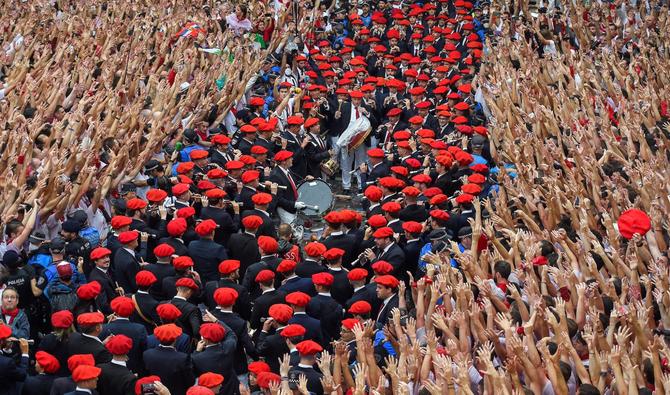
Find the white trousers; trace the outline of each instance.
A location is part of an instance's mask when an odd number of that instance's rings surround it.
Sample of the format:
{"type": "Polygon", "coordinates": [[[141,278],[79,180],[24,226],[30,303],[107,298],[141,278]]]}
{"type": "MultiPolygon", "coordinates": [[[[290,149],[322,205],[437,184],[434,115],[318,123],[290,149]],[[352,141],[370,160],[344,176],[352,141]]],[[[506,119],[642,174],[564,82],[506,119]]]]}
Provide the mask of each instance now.
{"type": "MultiPolygon", "coordinates": [[[[351,189],[351,180],[352,176],[351,171],[360,167],[360,165],[367,161],[367,148],[364,143],[360,146],[351,152],[345,149],[341,149],[341,158],[342,180],[344,189],[351,189]]],[[[355,172],[359,188],[361,188],[361,183],[360,172],[355,172]]]]}
{"type": "Polygon", "coordinates": [[[282,208],[278,207],[280,208],[277,208],[277,212],[279,216],[280,220],[282,224],[284,223],[291,224],[294,222],[297,217],[297,215],[292,213],[290,213],[282,208]]]}

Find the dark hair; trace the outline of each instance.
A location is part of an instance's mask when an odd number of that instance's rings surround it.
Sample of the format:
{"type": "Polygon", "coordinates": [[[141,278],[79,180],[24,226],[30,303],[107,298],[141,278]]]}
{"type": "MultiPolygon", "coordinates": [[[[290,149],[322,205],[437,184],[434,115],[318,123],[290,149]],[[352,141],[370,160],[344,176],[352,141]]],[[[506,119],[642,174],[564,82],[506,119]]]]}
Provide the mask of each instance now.
{"type": "Polygon", "coordinates": [[[23,224],[22,222],[16,219],[12,219],[14,220],[10,220],[6,225],[5,235],[10,236],[13,234],[11,233],[17,233],[19,228],[24,225],[23,224]]]}
{"type": "Polygon", "coordinates": [[[581,384],[578,390],[578,395],[600,395],[600,392],[597,387],[593,386],[592,384],[584,383],[582,384],[581,384]]]}
{"type": "Polygon", "coordinates": [[[500,274],[500,276],[504,278],[504,279],[508,279],[511,273],[511,266],[508,262],[501,260],[497,261],[494,265],[494,272],[500,274]]]}

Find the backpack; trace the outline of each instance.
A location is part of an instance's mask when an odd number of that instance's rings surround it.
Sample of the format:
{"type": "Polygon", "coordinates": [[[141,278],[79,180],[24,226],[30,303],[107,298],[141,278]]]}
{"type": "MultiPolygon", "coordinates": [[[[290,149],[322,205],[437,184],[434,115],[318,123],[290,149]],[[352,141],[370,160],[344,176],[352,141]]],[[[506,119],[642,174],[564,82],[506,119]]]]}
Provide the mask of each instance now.
{"type": "Polygon", "coordinates": [[[47,293],[50,301],[52,313],[63,310],[73,310],[78,300],[78,297],[74,289],[58,280],[48,286],[47,293]]]}
{"type": "Polygon", "coordinates": [[[79,231],[79,236],[89,241],[91,248],[95,248],[100,246],[100,235],[97,229],[89,226],[90,227],[86,227],[79,231]]]}

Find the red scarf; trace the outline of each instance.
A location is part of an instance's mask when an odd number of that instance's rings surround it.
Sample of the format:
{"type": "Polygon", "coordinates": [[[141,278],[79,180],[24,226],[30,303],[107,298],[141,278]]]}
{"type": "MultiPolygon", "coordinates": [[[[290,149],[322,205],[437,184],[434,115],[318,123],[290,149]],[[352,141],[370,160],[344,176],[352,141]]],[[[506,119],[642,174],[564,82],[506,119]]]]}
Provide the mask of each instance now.
{"type": "Polygon", "coordinates": [[[20,309],[16,308],[12,310],[7,310],[3,308],[2,307],[2,312],[3,316],[8,316],[10,317],[8,322],[6,323],[9,325],[11,325],[18,314],[20,309]]]}

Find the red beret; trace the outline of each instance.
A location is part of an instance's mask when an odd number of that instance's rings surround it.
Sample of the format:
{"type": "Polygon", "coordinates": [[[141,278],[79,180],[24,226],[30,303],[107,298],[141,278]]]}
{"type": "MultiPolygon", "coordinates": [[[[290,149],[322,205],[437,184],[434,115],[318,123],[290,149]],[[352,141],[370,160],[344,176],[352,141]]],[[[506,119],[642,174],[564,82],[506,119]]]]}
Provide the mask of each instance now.
{"type": "Polygon", "coordinates": [[[368,275],[368,271],[364,269],[360,268],[354,268],[356,269],[352,269],[347,275],[347,278],[351,281],[360,281],[365,279],[368,275]]]}
{"type": "Polygon", "coordinates": [[[208,151],[204,150],[196,149],[197,150],[192,150],[189,154],[190,159],[193,160],[203,159],[208,157],[208,151]]]}
{"type": "Polygon", "coordinates": [[[258,237],[258,244],[261,249],[267,254],[273,254],[277,252],[278,248],[278,242],[273,237],[263,235],[258,237]]]}
{"type": "Polygon", "coordinates": [[[73,313],[68,310],[62,310],[55,312],[51,315],[51,323],[54,328],[62,329],[69,328],[74,321],[73,313]]]}
{"type": "Polygon", "coordinates": [[[327,272],[320,272],[322,273],[317,273],[312,275],[312,280],[315,285],[323,286],[327,286],[329,287],[333,284],[334,280],[334,279],[333,275],[327,272]]]}
{"type": "Polygon", "coordinates": [[[225,334],[225,328],[221,325],[217,323],[203,323],[200,328],[200,332],[201,337],[211,342],[216,343],[220,342],[224,338],[225,334]]]}
{"type": "Polygon", "coordinates": [[[242,225],[243,225],[245,229],[249,229],[252,230],[258,229],[263,222],[263,221],[260,216],[254,215],[248,215],[242,219],[242,225]]]}
{"type": "Polygon", "coordinates": [[[420,166],[421,168],[421,162],[418,160],[414,158],[409,158],[405,160],[406,165],[412,168],[413,169],[418,169],[420,166]]]}
{"type": "Polygon", "coordinates": [[[132,218],[126,216],[118,215],[113,217],[112,216],[111,223],[112,229],[118,229],[122,227],[129,226],[132,222],[132,218]]]}
{"type": "Polygon", "coordinates": [[[68,369],[72,372],[78,367],[83,365],[90,366],[95,366],[95,360],[93,354],[75,354],[68,357],[67,361],[68,369]]]}
{"type": "Polygon", "coordinates": [[[0,323],[0,340],[2,340],[6,339],[11,336],[12,332],[12,329],[8,326],[3,323],[0,323]]]}
{"type": "Polygon", "coordinates": [[[364,300],[360,300],[358,301],[353,303],[350,307],[348,311],[350,314],[361,315],[368,314],[371,312],[372,308],[369,302],[368,302],[364,300]]]}
{"type": "Polygon", "coordinates": [[[544,266],[548,264],[548,259],[544,256],[540,256],[542,255],[535,257],[534,257],[532,261],[533,266],[544,266]]]}
{"type": "Polygon", "coordinates": [[[259,179],[260,175],[260,172],[256,170],[248,170],[243,173],[241,177],[241,181],[246,184],[254,181],[259,179]]]}
{"type": "Polygon", "coordinates": [[[432,180],[430,176],[425,174],[418,174],[413,177],[412,178],[413,181],[417,183],[430,184],[432,180]]]}
{"type": "Polygon", "coordinates": [[[411,147],[409,141],[405,140],[399,140],[401,141],[397,141],[396,146],[397,144],[397,148],[405,149],[407,150],[411,150],[411,147]]]}
{"type": "Polygon", "coordinates": [[[200,236],[205,236],[209,235],[215,231],[217,227],[217,225],[215,221],[211,219],[207,219],[199,223],[195,228],[196,233],[200,236]]]}
{"type": "Polygon", "coordinates": [[[265,103],[264,99],[261,97],[256,96],[251,98],[250,97],[249,104],[252,106],[263,106],[265,103]]]}
{"type": "Polygon", "coordinates": [[[97,260],[108,256],[111,255],[112,251],[106,248],[102,247],[97,247],[91,251],[90,258],[92,260],[97,260]]]}
{"type": "Polygon", "coordinates": [[[271,370],[270,366],[265,362],[263,361],[254,361],[249,364],[248,367],[249,372],[254,374],[257,375],[263,372],[265,372],[269,373],[271,370]]]}
{"type": "Polygon", "coordinates": [[[322,218],[327,222],[331,224],[338,224],[342,223],[342,219],[339,212],[337,211],[331,211],[322,218]]]}
{"type": "Polygon", "coordinates": [[[189,207],[184,207],[177,210],[176,213],[178,218],[185,218],[183,219],[189,218],[195,215],[195,208],[188,206],[189,207]]]}
{"type": "Polygon", "coordinates": [[[245,164],[243,162],[236,160],[231,160],[233,161],[228,161],[225,166],[226,170],[238,170],[243,168],[245,164]]]}
{"type": "Polygon", "coordinates": [[[215,290],[213,297],[218,306],[231,306],[235,304],[237,299],[239,295],[235,289],[231,288],[219,288],[215,290]]]}
{"type": "Polygon", "coordinates": [[[456,197],[456,199],[455,199],[458,204],[463,204],[472,203],[474,196],[467,193],[464,193],[456,197]]]}
{"type": "Polygon", "coordinates": [[[432,197],[429,202],[433,206],[441,204],[447,201],[448,201],[448,197],[445,195],[440,193],[432,197]]]}
{"type": "Polygon", "coordinates": [[[105,346],[109,352],[113,355],[126,355],[132,349],[133,343],[132,339],[122,334],[118,334],[110,337],[110,338],[105,344],[105,346]]]}
{"type": "Polygon", "coordinates": [[[643,237],[651,228],[651,222],[646,213],[638,209],[629,209],[622,213],[617,221],[617,224],[619,232],[624,238],[631,239],[636,232],[638,234],[643,237]]]}
{"type": "Polygon", "coordinates": [[[196,385],[191,387],[186,391],[186,395],[215,395],[213,391],[211,389],[204,386],[198,385],[196,385]]]}
{"type": "Polygon", "coordinates": [[[159,304],[156,308],[156,311],[160,319],[164,322],[173,322],[182,315],[181,311],[174,305],[170,303],[159,304]]]}
{"type": "Polygon", "coordinates": [[[44,351],[37,351],[35,355],[36,362],[40,365],[45,372],[49,374],[52,374],[56,372],[60,369],[60,363],[57,358],[50,354],[44,351]]]}
{"type": "Polygon", "coordinates": [[[363,98],[364,94],[360,91],[357,91],[353,90],[355,91],[350,91],[349,94],[351,98],[356,98],[358,99],[363,98]]]}
{"type": "Polygon", "coordinates": [[[225,260],[221,262],[218,266],[218,269],[219,273],[226,275],[232,273],[240,268],[240,264],[241,264],[239,260],[235,260],[229,259],[230,260],[225,260]]]}
{"type": "Polygon", "coordinates": [[[399,141],[409,140],[411,137],[411,133],[406,130],[402,130],[395,132],[392,136],[394,140],[399,141]]]}
{"type": "Polygon", "coordinates": [[[153,332],[156,337],[161,343],[166,344],[172,343],[183,333],[182,328],[172,323],[166,324],[156,327],[153,332]]]}
{"type": "Polygon", "coordinates": [[[466,193],[469,194],[476,196],[480,194],[482,190],[480,186],[476,184],[465,184],[461,186],[461,190],[466,193]]]}
{"type": "Polygon", "coordinates": [[[281,377],[275,373],[269,372],[264,372],[257,373],[257,379],[256,379],[258,386],[262,389],[269,389],[272,382],[277,384],[281,383],[281,377]]]}
{"type": "Polygon", "coordinates": [[[197,188],[202,191],[208,191],[213,189],[216,188],[216,185],[211,182],[207,180],[200,180],[197,185],[197,188]]]}
{"type": "Polygon", "coordinates": [[[153,251],[154,255],[159,258],[164,258],[169,257],[175,253],[175,249],[170,245],[166,243],[162,243],[155,247],[153,251]]]}
{"type": "Polygon", "coordinates": [[[127,318],[133,313],[135,309],[133,300],[131,298],[123,296],[118,296],[111,301],[110,306],[111,308],[117,316],[127,318]]]}
{"type": "Polygon", "coordinates": [[[299,306],[300,307],[304,307],[308,304],[311,299],[311,297],[305,293],[297,291],[288,294],[285,298],[286,303],[293,305],[299,306]]]}
{"type": "Polygon", "coordinates": [[[138,239],[139,233],[136,231],[133,230],[129,231],[125,231],[120,233],[118,237],[118,239],[121,244],[127,244],[138,239]]]}
{"type": "Polygon", "coordinates": [[[287,124],[290,125],[302,125],[304,122],[304,120],[302,116],[291,116],[287,117],[287,124]]]}
{"type": "Polygon", "coordinates": [[[423,229],[423,227],[421,223],[414,221],[405,221],[402,226],[405,231],[409,233],[421,233],[423,229]]]}
{"type": "Polygon", "coordinates": [[[188,277],[183,277],[179,279],[178,279],[175,284],[176,287],[182,287],[189,288],[193,290],[197,290],[198,289],[198,285],[196,283],[192,278],[188,277]]]}
{"type": "Polygon", "coordinates": [[[178,196],[184,194],[190,190],[189,185],[184,183],[181,183],[177,184],[172,187],[172,191],[173,195],[178,196]]]}
{"type": "Polygon", "coordinates": [[[399,203],[394,201],[384,203],[381,207],[384,212],[392,213],[396,213],[400,211],[401,207],[399,203]]]}
{"type": "Polygon", "coordinates": [[[420,195],[421,191],[417,188],[412,186],[407,186],[409,187],[406,187],[401,191],[404,195],[412,197],[416,197],[420,195]]]}
{"type": "Polygon", "coordinates": [[[93,281],[82,285],[78,288],[76,292],[79,299],[84,300],[91,300],[96,298],[101,292],[101,284],[97,281],[93,281]]]}
{"type": "Polygon", "coordinates": [[[227,195],[226,192],[218,188],[214,188],[206,191],[205,194],[208,199],[221,199],[225,197],[227,195]]]}
{"type": "Polygon", "coordinates": [[[256,276],[255,278],[255,282],[259,283],[264,282],[268,282],[275,279],[275,273],[270,270],[266,269],[265,270],[261,270],[256,276]]]}
{"type": "Polygon", "coordinates": [[[210,141],[215,144],[224,145],[230,144],[231,140],[228,136],[225,135],[219,134],[214,136],[213,136],[210,141]]]}
{"type": "Polygon", "coordinates": [[[150,189],[146,194],[147,200],[154,203],[157,203],[161,201],[167,197],[167,192],[161,189],[150,189]]]}
{"type": "Polygon", "coordinates": [[[281,150],[275,154],[274,159],[277,162],[285,161],[293,156],[293,154],[291,151],[281,150]]]}
{"type": "Polygon", "coordinates": [[[194,266],[194,263],[192,259],[188,256],[183,255],[185,256],[179,256],[174,258],[172,262],[175,269],[178,270],[184,271],[194,266]]]}
{"type": "Polygon", "coordinates": [[[252,155],[263,155],[268,153],[268,149],[262,146],[258,145],[253,145],[255,146],[252,146],[250,151],[252,155]]]}
{"type": "Polygon", "coordinates": [[[249,124],[245,124],[247,125],[243,125],[239,130],[241,132],[247,134],[256,133],[257,131],[257,129],[253,126],[249,124]]]}
{"type": "Polygon", "coordinates": [[[304,336],[306,332],[306,330],[302,325],[296,324],[290,324],[283,328],[280,334],[282,337],[287,338],[302,336],[304,336]]]}
{"type": "Polygon", "coordinates": [[[444,155],[439,155],[436,157],[436,161],[443,166],[448,168],[452,166],[452,159],[451,155],[447,154],[442,154],[444,155]]]}
{"type": "Polygon", "coordinates": [[[391,273],[393,271],[393,267],[391,264],[386,261],[382,260],[380,260],[371,265],[371,267],[375,273],[375,274],[379,275],[383,275],[391,273]]]}
{"type": "Polygon", "coordinates": [[[455,158],[457,162],[458,161],[461,166],[466,166],[472,163],[474,159],[471,154],[468,153],[464,151],[460,151],[455,154],[455,158]]]}
{"type": "Polygon", "coordinates": [[[476,184],[482,184],[486,182],[486,177],[483,175],[479,173],[474,173],[469,176],[468,177],[468,182],[476,184]]]}
{"type": "Polygon", "coordinates": [[[272,199],[272,195],[267,193],[257,193],[252,196],[252,202],[256,205],[262,206],[263,205],[267,205],[271,203],[272,199]]]}
{"type": "Polygon", "coordinates": [[[104,315],[99,312],[92,312],[90,313],[84,313],[80,314],[77,318],[77,323],[81,326],[93,326],[104,323],[104,315]]]}
{"type": "Polygon", "coordinates": [[[375,277],[374,281],[378,284],[382,285],[389,288],[397,288],[399,284],[399,282],[394,276],[390,275],[383,275],[381,276],[375,277]]]}
{"type": "Polygon", "coordinates": [[[402,114],[402,110],[399,108],[393,108],[389,110],[386,115],[389,117],[398,116],[402,114]]]}
{"type": "Polygon", "coordinates": [[[101,369],[95,366],[81,365],[76,368],[72,373],[72,378],[74,382],[80,382],[94,379],[98,377],[101,373],[101,369]]]}
{"type": "Polygon", "coordinates": [[[180,236],[187,230],[187,221],[183,218],[176,218],[172,220],[167,224],[167,230],[169,235],[173,237],[180,236]]]}
{"type": "Polygon", "coordinates": [[[360,324],[360,320],[352,318],[349,318],[342,320],[342,326],[351,331],[357,324],[360,324]]]}
{"type": "Polygon", "coordinates": [[[367,151],[367,153],[369,157],[380,158],[384,158],[385,154],[383,149],[379,148],[372,148],[367,151]]]}
{"type": "Polygon", "coordinates": [[[155,275],[151,272],[147,270],[142,270],[137,273],[135,277],[136,281],[136,284],[140,287],[149,287],[158,281],[155,275]]]}
{"type": "Polygon", "coordinates": [[[203,386],[208,388],[212,388],[222,384],[224,380],[223,376],[219,374],[210,372],[202,373],[198,378],[198,385],[203,386]]]}
{"type": "Polygon", "coordinates": [[[278,322],[284,324],[288,322],[293,315],[293,309],[289,306],[285,304],[279,304],[279,303],[271,306],[268,311],[269,316],[278,322]]]}
{"type": "Polygon", "coordinates": [[[141,395],[142,391],[142,385],[145,384],[152,384],[156,382],[160,382],[161,381],[159,376],[148,376],[141,378],[136,381],[134,390],[136,395],[141,395]]]}
{"type": "Polygon", "coordinates": [[[387,222],[385,217],[380,214],[376,214],[368,218],[368,225],[372,226],[374,228],[380,228],[386,226],[387,222]]]}
{"type": "Polygon", "coordinates": [[[280,273],[286,273],[294,271],[297,265],[296,261],[286,259],[281,261],[279,265],[277,267],[276,271],[280,273]]]}
{"type": "MultiPolygon", "coordinates": [[[[392,166],[390,169],[392,173],[405,177],[408,175],[408,169],[402,166],[392,166]]],[[[398,146],[402,143],[407,144],[408,147],[409,145],[410,144],[406,141],[402,141],[404,142],[398,142],[398,146]]]]}
{"type": "Polygon", "coordinates": [[[327,248],[325,245],[319,242],[311,242],[306,245],[304,249],[306,254],[311,257],[320,257],[326,252],[327,248]]]}
{"type": "Polygon", "coordinates": [[[306,340],[296,344],[296,348],[301,356],[306,356],[313,355],[324,350],[319,344],[311,340],[306,340]]]}
{"type": "Polygon", "coordinates": [[[382,199],[383,193],[383,192],[379,187],[372,185],[370,186],[369,186],[365,189],[364,194],[367,199],[372,202],[377,202],[382,199]]]}
{"type": "Polygon", "coordinates": [[[345,253],[345,251],[339,248],[331,248],[327,250],[322,254],[324,259],[331,260],[335,260],[339,259],[343,257],[345,253]]]}
{"type": "Polygon", "coordinates": [[[393,237],[394,232],[393,231],[390,227],[381,227],[374,232],[373,235],[374,238],[388,238],[393,237]]]}
{"type": "Polygon", "coordinates": [[[147,202],[141,199],[137,198],[132,198],[134,199],[130,199],[127,203],[127,207],[128,209],[137,210],[145,208],[147,206],[147,202]]]}

